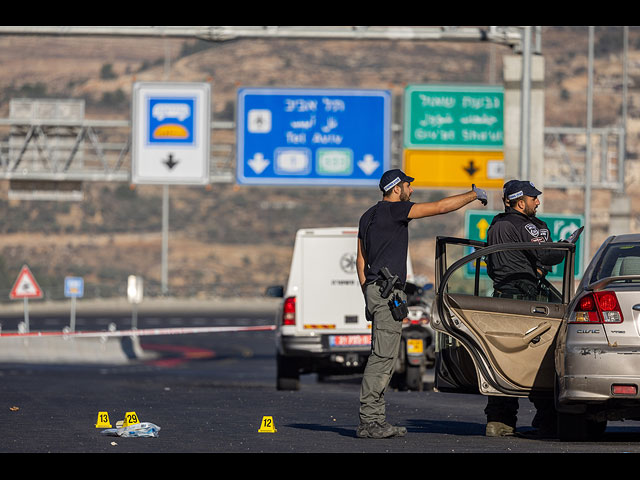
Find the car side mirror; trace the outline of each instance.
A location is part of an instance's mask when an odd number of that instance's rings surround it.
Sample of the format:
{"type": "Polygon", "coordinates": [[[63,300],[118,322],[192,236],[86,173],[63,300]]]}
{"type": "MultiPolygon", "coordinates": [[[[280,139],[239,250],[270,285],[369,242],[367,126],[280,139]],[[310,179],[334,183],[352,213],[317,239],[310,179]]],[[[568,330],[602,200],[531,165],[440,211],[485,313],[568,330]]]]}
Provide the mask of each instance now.
{"type": "Polygon", "coordinates": [[[266,287],[265,296],[269,297],[273,297],[280,298],[284,297],[284,287],[281,285],[276,285],[272,286],[266,287]]]}

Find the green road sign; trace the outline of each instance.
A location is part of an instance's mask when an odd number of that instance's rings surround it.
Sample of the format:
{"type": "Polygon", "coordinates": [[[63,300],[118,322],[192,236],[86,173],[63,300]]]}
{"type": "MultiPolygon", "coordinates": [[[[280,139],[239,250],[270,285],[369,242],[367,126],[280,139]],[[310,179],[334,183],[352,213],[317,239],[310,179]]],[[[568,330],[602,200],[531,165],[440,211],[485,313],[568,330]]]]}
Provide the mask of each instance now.
{"type": "MultiPolygon", "coordinates": [[[[549,228],[552,241],[556,242],[567,239],[575,230],[584,225],[584,217],[579,215],[549,214],[545,213],[536,216],[546,223],[549,228]]],[[[492,220],[501,211],[467,210],[465,216],[465,236],[470,239],[483,241],[487,241],[487,232],[492,220]]],[[[581,236],[576,244],[575,263],[575,278],[582,277],[583,265],[581,250],[582,252],[583,237],[581,236]]],[[[561,280],[562,277],[560,265],[556,265],[546,277],[551,280],[561,280]]],[[[467,267],[467,273],[473,273],[474,266],[470,264],[467,267]]]]}
{"type": "Polygon", "coordinates": [[[409,149],[456,150],[488,150],[501,151],[503,147],[504,91],[500,86],[409,85],[405,91],[404,147],[409,149]]]}

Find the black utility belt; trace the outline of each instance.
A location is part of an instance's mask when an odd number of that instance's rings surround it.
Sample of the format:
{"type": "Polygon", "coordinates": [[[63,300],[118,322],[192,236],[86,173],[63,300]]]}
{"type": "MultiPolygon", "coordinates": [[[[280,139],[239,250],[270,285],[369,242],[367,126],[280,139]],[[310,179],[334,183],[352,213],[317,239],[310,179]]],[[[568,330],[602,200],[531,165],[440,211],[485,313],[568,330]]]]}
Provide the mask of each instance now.
{"type": "Polygon", "coordinates": [[[380,293],[382,298],[389,298],[388,304],[393,318],[397,321],[402,321],[409,316],[409,312],[406,300],[403,300],[398,293],[394,293],[390,290],[402,290],[404,293],[404,288],[406,284],[399,282],[394,283],[391,289],[389,287],[388,281],[382,280],[377,280],[369,283],[380,287],[381,291],[380,293]],[[388,293],[383,292],[386,289],[388,293]]]}
{"type": "MultiPolygon", "coordinates": [[[[370,285],[375,285],[381,288],[383,288],[388,285],[388,283],[387,285],[388,280],[376,280],[372,282],[370,282],[370,285]]],[[[404,288],[406,285],[406,283],[399,282],[395,282],[397,283],[394,283],[392,289],[405,291],[404,288]]]]}
{"type": "MultiPolygon", "coordinates": [[[[393,288],[400,290],[405,291],[405,289],[406,283],[398,282],[394,284],[393,288]]],[[[382,287],[386,285],[387,281],[385,280],[380,279],[369,283],[382,287]]]]}

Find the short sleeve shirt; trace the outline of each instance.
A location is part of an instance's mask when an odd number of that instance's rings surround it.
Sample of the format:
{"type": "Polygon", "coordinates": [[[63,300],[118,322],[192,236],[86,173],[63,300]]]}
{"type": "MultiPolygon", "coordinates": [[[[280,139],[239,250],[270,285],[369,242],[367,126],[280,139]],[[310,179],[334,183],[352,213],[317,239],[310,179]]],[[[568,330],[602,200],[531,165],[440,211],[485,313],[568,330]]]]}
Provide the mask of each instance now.
{"type": "Polygon", "coordinates": [[[369,283],[382,278],[380,269],[386,266],[392,274],[397,275],[402,283],[406,282],[407,268],[408,235],[409,213],[414,203],[407,201],[392,202],[386,201],[380,201],[368,210],[360,217],[358,238],[362,241],[364,250],[366,282],[369,283]]]}

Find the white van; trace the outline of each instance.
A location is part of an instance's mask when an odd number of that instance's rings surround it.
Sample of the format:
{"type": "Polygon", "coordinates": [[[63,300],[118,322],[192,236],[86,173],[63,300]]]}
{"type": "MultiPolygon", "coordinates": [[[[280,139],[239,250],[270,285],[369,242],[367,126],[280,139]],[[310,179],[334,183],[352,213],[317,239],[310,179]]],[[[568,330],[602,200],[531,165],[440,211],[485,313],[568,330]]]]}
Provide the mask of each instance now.
{"type": "MultiPolygon", "coordinates": [[[[366,320],[364,297],[358,281],[356,267],[358,227],[334,228],[301,229],[297,232],[288,282],[283,292],[283,300],[276,315],[277,373],[277,388],[281,390],[299,390],[299,376],[304,373],[316,373],[320,375],[357,373],[362,371],[370,352],[371,332],[371,323],[366,320]]],[[[413,277],[410,261],[408,261],[408,279],[413,277]]]]}

